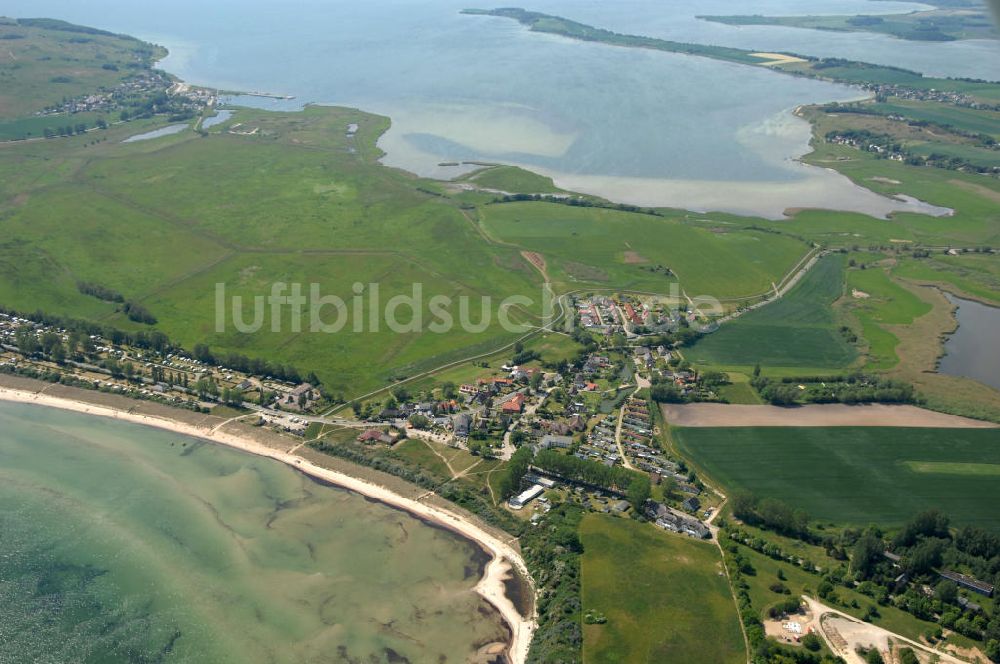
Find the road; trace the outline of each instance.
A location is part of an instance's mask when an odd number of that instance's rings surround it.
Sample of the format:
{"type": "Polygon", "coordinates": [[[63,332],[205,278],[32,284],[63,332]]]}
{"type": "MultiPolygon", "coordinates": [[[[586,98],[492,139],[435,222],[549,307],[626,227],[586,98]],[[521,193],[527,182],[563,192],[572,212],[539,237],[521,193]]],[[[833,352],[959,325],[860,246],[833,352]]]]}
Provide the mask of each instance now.
{"type": "MultiPolygon", "coordinates": [[[[632,470],[636,470],[629,460],[626,454],[621,440],[622,436],[623,421],[625,410],[624,404],[619,411],[619,415],[615,435],[615,439],[621,459],[625,468],[632,470]]],[[[637,394],[641,389],[651,387],[651,382],[637,373],[635,375],[637,386],[632,395],[637,394]]]]}

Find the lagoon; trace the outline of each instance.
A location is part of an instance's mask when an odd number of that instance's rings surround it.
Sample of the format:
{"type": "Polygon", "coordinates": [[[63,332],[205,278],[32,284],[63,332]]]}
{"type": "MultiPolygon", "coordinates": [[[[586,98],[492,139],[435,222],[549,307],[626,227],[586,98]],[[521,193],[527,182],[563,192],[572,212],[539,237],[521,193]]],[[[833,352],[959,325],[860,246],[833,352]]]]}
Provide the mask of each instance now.
{"type": "MultiPolygon", "coordinates": [[[[297,96],[293,107],[309,102],[353,106],[392,117],[392,127],[379,144],[387,153],[385,163],[428,176],[451,177],[462,171],[439,163],[476,160],[519,164],[550,175],[561,185],[629,203],[779,216],[786,208],[823,207],[858,210],[882,217],[893,209],[915,210],[911,204],[877,196],[831,171],[802,165],[794,159],[808,150],[809,125],[790,113],[797,105],[858,98],[858,89],[787,76],[766,70],[674,54],[648,52],[580,42],[530,32],[509,19],[460,15],[461,8],[498,6],[488,0],[375,0],[371,2],[226,0],[208,4],[188,0],[162,5],[115,0],[95,0],[84,5],[68,0],[11,0],[4,11],[16,15],[45,15],[87,24],[101,16],[101,26],[165,44],[171,53],[161,66],[189,82],[235,90],[265,90],[297,96]]],[[[523,6],[617,30],[710,43],[820,55],[840,55],[920,69],[931,73],[1000,79],[1000,42],[906,43],[884,35],[835,33],[754,26],[728,26],[697,20],[701,13],[733,13],[738,8],[722,0],[695,2],[651,0],[539,0],[523,6]]],[[[862,0],[820,0],[810,5],[810,13],[867,13],[907,11],[920,5],[862,0]]],[[[737,6],[742,13],[793,14],[802,10],[795,0],[754,0],[737,6]]],[[[287,102],[256,100],[264,108],[288,108],[287,102]]]]}
{"type": "Polygon", "coordinates": [[[959,326],[954,333],[948,336],[944,345],[944,356],[940,359],[938,370],[943,373],[971,378],[1000,390],[1000,325],[1000,308],[988,306],[980,303],[946,294],[947,299],[957,307],[955,314],[959,326]]]}
{"type": "Polygon", "coordinates": [[[170,125],[129,137],[123,140],[122,143],[129,143],[143,141],[176,134],[181,132],[189,127],[185,122],[184,124],[178,124],[170,125]]]}
{"type": "Polygon", "coordinates": [[[125,660],[197,663],[349,661],[468,661],[482,645],[506,641],[510,634],[495,610],[473,591],[487,557],[470,541],[384,505],[317,482],[280,463],[157,429],[35,406],[0,402],[0,661],[116,662],[125,660]]]}

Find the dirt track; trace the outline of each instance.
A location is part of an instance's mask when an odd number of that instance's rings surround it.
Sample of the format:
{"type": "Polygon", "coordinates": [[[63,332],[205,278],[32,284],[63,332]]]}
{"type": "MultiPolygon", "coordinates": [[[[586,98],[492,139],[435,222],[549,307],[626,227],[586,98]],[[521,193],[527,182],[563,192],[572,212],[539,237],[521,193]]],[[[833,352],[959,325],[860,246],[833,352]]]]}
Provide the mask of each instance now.
{"type": "Polygon", "coordinates": [[[835,427],[840,426],[958,428],[998,428],[994,423],[940,413],[908,405],[851,405],[833,404],[809,405],[789,408],[763,405],[740,405],[704,403],[677,405],[664,403],[661,407],[664,417],[673,426],[696,427],[835,427]]]}

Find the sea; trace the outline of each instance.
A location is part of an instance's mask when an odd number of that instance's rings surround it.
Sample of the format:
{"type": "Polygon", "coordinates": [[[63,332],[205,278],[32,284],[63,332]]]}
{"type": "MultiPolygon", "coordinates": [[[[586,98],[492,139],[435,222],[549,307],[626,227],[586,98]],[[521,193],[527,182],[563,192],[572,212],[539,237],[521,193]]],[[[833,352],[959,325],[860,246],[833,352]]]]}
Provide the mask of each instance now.
{"type": "Polygon", "coordinates": [[[0,662],[70,664],[136,663],[245,664],[327,662],[473,662],[478,650],[509,641],[510,632],[495,609],[473,591],[489,557],[474,543],[394,508],[316,481],[279,462],[188,437],[135,424],[33,405],[0,403],[0,662]]]}

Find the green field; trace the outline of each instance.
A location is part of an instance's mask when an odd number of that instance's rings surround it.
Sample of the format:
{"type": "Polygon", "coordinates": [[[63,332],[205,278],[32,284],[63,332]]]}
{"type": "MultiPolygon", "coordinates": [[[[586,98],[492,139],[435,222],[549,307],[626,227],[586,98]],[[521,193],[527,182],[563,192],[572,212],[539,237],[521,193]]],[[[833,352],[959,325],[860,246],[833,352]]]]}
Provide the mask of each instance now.
{"type": "Polygon", "coordinates": [[[584,546],[581,569],[583,610],[604,613],[608,623],[584,626],[584,664],[604,664],[660,662],[711,662],[719,664],[736,664],[747,660],[735,606],[726,578],[720,574],[722,565],[719,553],[713,544],[662,532],[646,524],[599,514],[587,514],[581,523],[580,536],[584,546]]]}
{"type": "Polygon", "coordinates": [[[826,369],[845,369],[855,359],[856,351],[839,332],[832,305],[843,293],[845,258],[841,255],[829,255],[824,257],[781,299],[723,324],[719,330],[704,337],[684,353],[693,362],[723,366],[760,364],[765,367],[802,367],[826,369]]]}
{"type": "Polygon", "coordinates": [[[965,463],[947,462],[938,462],[908,461],[903,463],[912,471],[921,474],[950,475],[956,476],[967,475],[1000,476],[1000,464],[965,463]]]}
{"type": "Polygon", "coordinates": [[[840,524],[898,526],[923,509],[938,508],[951,516],[953,522],[1000,530],[1000,514],[995,507],[1000,501],[1000,485],[993,470],[1000,461],[1000,430],[993,429],[811,428],[700,428],[676,429],[675,434],[680,450],[729,491],[746,490],[759,496],[777,498],[808,513],[815,520],[840,524]]]}
{"type": "Polygon", "coordinates": [[[482,226],[488,234],[502,242],[544,255],[550,278],[565,289],[594,288],[625,288],[667,294],[675,281],[691,296],[708,295],[723,298],[745,297],[765,293],[774,281],[780,281],[809,250],[805,243],[789,237],[749,230],[708,229],[682,222],[678,216],[665,217],[598,208],[585,208],[545,202],[521,202],[491,205],[484,207],[482,226]],[[658,266],[669,268],[675,276],[654,269],[658,266]]]}
{"type": "Polygon", "coordinates": [[[1000,112],[981,109],[974,109],[932,102],[897,100],[890,102],[867,104],[866,108],[885,115],[894,114],[920,121],[926,121],[972,133],[981,133],[1000,138],[1000,112]]]}

